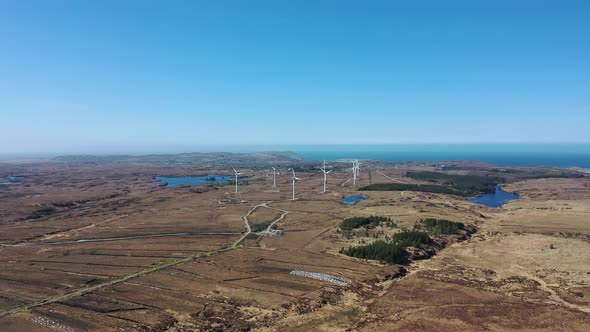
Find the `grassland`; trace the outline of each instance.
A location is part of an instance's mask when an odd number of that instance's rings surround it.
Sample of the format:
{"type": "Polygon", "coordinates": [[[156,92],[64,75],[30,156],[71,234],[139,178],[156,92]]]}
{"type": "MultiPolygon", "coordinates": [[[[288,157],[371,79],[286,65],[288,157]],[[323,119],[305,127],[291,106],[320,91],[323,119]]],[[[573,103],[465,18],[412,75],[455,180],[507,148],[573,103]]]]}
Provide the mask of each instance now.
{"type": "MultiPolygon", "coordinates": [[[[210,166],[185,166],[72,163],[58,162],[38,164],[2,164],[0,176],[23,175],[23,185],[0,187],[0,312],[26,308],[0,316],[0,331],[86,330],[90,331],[151,330],[185,331],[198,330],[256,330],[265,331],[346,330],[363,331],[386,330],[585,330],[590,323],[590,276],[588,272],[590,229],[587,223],[590,213],[590,178],[531,179],[509,183],[507,190],[519,192],[521,199],[494,210],[467,203],[462,196],[419,192],[370,191],[367,199],[352,206],[342,204],[342,197],[356,193],[348,171],[330,173],[328,192],[322,195],[322,181],[317,172],[298,172],[297,200],[292,202],[290,177],[280,175],[276,192],[266,170],[243,168],[245,175],[257,179],[233,194],[234,187],[173,188],[165,189],[151,183],[154,175],[177,176],[208,174],[210,166]],[[246,238],[235,247],[231,246],[246,233],[245,215],[254,226],[276,218],[289,211],[277,225],[286,232],[282,237],[246,238]],[[451,243],[475,225],[481,231],[443,249],[430,259],[411,262],[411,273],[402,278],[405,254],[408,259],[443,242],[451,243]],[[351,280],[347,287],[289,274],[293,269],[328,274],[351,280]],[[361,217],[370,222],[353,223],[358,234],[349,238],[342,235],[341,221],[361,217]],[[386,243],[359,250],[354,258],[338,252],[380,241],[386,243]],[[386,264],[362,258],[381,245],[385,250],[376,252],[386,264]],[[393,219],[398,227],[388,227],[387,221],[371,222],[371,215],[393,219]],[[217,204],[221,199],[240,198],[235,204],[217,204]]],[[[408,178],[407,172],[436,172],[438,165],[379,165],[379,172],[359,174],[359,186],[413,181],[417,184],[453,188],[451,184],[408,178]]],[[[471,170],[485,177],[487,167],[476,170],[471,170]]],[[[527,173],[515,173],[522,179],[527,173]]],[[[508,178],[514,173],[501,173],[508,178]]]]}

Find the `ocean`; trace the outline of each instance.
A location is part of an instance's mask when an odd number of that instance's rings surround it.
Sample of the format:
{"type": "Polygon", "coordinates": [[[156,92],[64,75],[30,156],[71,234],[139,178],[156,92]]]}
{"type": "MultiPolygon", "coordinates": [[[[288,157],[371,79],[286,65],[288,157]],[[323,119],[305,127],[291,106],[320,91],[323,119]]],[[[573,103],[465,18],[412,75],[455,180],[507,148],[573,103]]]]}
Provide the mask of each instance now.
{"type": "Polygon", "coordinates": [[[125,151],[121,150],[108,152],[108,150],[81,152],[4,154],[0,153],[0,159],[29,158],[51,158],[58,155],[77,154],[96,154],[100,155],[117,154],[129,154],[133,155],[148,154],[168,154],[192,152],[241,152],[246,153],[276,151],[290,151],[295,153],[305,160],[318,161],[325,159],[329,161],[348,159],[395,161],[454,161],[465,160],[480,161],[502,166],[541,166],[590,168],[590,144],[418,144],[362,145],[334,144],[330,145],[193,145],[160,147],[156,148],[144,147],[140,149],[125,151]]]}
{"type": "Polygon", "coordinates": [[[394,161],[452,161],[467,160],[480,161],[502,166],[541,166],[590,168],[590,144],[520,145],[510,145],[506,144],[500,145],[444,145],[343,145],[296,147],[290,149],[301,156],[306,160],[320,160],[360,159],[394,161]]]}

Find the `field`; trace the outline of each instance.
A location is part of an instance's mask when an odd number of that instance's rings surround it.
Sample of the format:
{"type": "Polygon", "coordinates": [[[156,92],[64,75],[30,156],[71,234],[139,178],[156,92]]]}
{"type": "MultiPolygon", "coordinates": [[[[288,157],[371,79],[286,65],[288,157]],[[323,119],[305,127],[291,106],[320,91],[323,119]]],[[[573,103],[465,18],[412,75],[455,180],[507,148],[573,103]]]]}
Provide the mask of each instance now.
{"type": "MultiPolygon", "coordinates": [[[[552,178],[537,178],[547,170],[519,168],[502,174],[508,191],[516,191],[522,198],[497,209],[472,204],[455,195],[410,191],[366,191],[368,199],[351,206],[341,204],[344,196],[358,193],[344,164],[337,165],[343,170],[330,173],[327,193],[322,193],[322,175],[307,163],[293,164],[298,171],[297,200],[291,201],[291,180],[285,171],[277,178],[278,192],[273,191],[271,172],[258,166],[241,170],[249,179],[236,195],[233,186],[211,186],[163,188],[152,183],[154,176],[180,176],[231,173],[219,166],[97,162],[84,159],[0,165],[0,178],[12,175],[24,176],[20,185],[0,186],[0,331],[99,331],[142,330],[146,331],[241,330],[279,331],[410,330],[587,330],[590,318],[590,178],[563,176],[552,178]],[[429,217],[463,222],[472,234],[430,234],[437,249],[424,257],[416,254],[408,267],[345,256],[339,250],[395,235],[429,217]],[[380,225],[346,236],[339,228],[344,218],[382,216],[395,220],[395,226],[380,225]],[[284,232],[284,236],[247,236],[251,225],[273,223],[284,232]],[[289,273],[295,270],[319,273],[349,281],[345,286],[289,273]],[[234,197],[240,201],[219,204],[234,197]]],[[[370,173],[361,171],[358,187],[374,184],[428,184],[420,179],[408,177],[408,172],[441,172],[440,164],[376,164],[370,173]]],[[[497,176],[492,166],[465,163],[455,166],[450,175],[497,176]]]]}

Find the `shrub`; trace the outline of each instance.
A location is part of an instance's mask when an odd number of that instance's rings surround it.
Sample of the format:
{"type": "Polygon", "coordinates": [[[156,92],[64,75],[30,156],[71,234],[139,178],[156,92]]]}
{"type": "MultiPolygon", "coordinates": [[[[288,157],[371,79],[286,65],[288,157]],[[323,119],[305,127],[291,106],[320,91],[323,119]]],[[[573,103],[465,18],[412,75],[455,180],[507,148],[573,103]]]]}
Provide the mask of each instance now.
{"type": "Polygon", "coordinates": [[[343,231],[350,230],[362,227],[369,229],[370,228],[374,228],[382,222],[390,222],[391,220],[390,218],[381,216],[371,216],[367,217],[358,217],[348,218],[343,221],[340,226],[343,231]]]}
{"type": "Polygon", "coordinates": [[[398,243],[387,242],[380,240],[370,244],[352,247],[346,249],[342,249],[340,253],[353,257],[367,259],[378,260],[385,263],[396,264],[407,264],[409,254],[404,247],[404,246],[398,243]]]}
{"type": "Polygon", "coordinates": [[[399,233],[394,234],[392,238],[394,242],[406,247],[408,246],[417,247],[421,244],[426,244],[430,243],[430,239],[428,233],[414,230],[410,231],[406,230],[399,233]]]}
{"type": "Polygon", "coordinates": [[[446,194],[463,195],[460,191],[450,187],[439,185],[424,185],[412,184],[390,183],[379,183],[377,184],[373,184],[360,188],[360,190],[367,191],[409,191],[428,192],[446,194]]]}
{"type": "Polygon", "coordinates": [[[263,221],[263,222],[251,225],[251,231],[254,232],[259,232],[264,230],[273,222],[269,220],[266,221],[263,221]]]}
{"type": "Polygon", "coordinates": [[[469,196],[481,193],[487,193],[494,192],[498,183],[501,182],[499,178],[487,176],[471,175],[465,175],[449,174],[437,172],[422,171],[420,172],[407,172],[407,176],[411,178],[446,185],[456,190],[460,195],[469,196]]]}
{"type": "Polygon", "coordinates": [[[436,233],[441,234],[454,234],[458,231],[464,228],[464,223],[460,222],[456,222],[444,219],[427,218],[422,220],[421,219],[421,224],[426,228],[436,233]]]}
{"type": "Polygon", "coordinates": [[[386,226],[392,228],[393,228],[397,227],[397,223],[395,221],[389,220],[387,221],[386,222],[386,226]]]}
{"type": "Polygon", "coordinates": [[[251,240],[259,239],[258,238],[259,236],[254,233],[249,233],[246,237],[246,239],[251,240]]]}

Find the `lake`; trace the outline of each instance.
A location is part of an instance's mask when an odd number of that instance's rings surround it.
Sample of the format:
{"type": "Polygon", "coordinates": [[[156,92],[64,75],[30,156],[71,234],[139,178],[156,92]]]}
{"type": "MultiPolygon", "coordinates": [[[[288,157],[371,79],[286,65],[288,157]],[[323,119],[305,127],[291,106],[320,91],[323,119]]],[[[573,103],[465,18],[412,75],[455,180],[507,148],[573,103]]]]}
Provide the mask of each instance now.
{"type": "Polygon", "coordinates": [[[157,181],[153,183],[162,185],[165,188],[169,188],[181,185],[199,185],[215,183],[228,183],[230,179],[234,179],[234,176],[228,175],[205,175],[203,176],[198,176],[190,177],[192,176],[184,177],[154,177],[157,181]]]}
{"type": "Polygon", "coordinates": [[[92,207],[89,206],[77,206],[79,207],[75,207],[68,209],[68,211],[73,212],[73,211],[77,211],[89,209],[92,207]]]}
{"type": "Polygon", "coordinates": [[[490,193],[479,196],[468,200],[470,202],[483,205],[494,208],[498,208],[510,201],[514,200],[519,199],[519,195],[509,192],[503,191],[500,186],[496,186],[494,193],[490,193]]]}
{"type": "Polygon", "coordinates": [[[349,205],[353,205],[360,201],[368,199],[367,198],[367,196],[363,195],[355,195],[351,196],[348,196],[344,197],[343,202],[345,204],[349,205]]]}
{"type": "Polygon", "coordinates": [[[24,177],[21,176],[9,176],[5,178],[0,178],[0,185],[15,185],[23,183],[16,180],[18,180],[24,177]]]}

